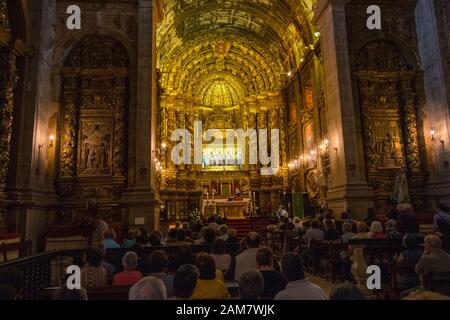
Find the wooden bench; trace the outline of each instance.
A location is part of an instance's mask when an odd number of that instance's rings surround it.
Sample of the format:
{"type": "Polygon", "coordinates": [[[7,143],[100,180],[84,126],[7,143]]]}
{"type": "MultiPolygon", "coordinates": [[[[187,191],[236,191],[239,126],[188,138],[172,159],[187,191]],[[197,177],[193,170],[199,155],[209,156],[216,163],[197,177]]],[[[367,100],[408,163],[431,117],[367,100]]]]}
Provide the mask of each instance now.
{"type": "Polygon", "coordinates": [[[32,250],[32,242],[33,241],[30,240],[26,241],[22,241],[18,243],[12,243],[0,244],[0,253],[2,257],[2,258],[1,262],[6,263],[6,262],[10,261],[10,255],[8,255],[12,252],[17,252],[17,255],[16,259],[17,259],[30,255],[32,250]]]}
{"type": "Polygon", "coordinates": [[[450,297],[450,272],[445,273],[431,274],[430,274],[423,276],[423,284],[426,289],[433,291],[438,292],[445,295],[449,295],[450,297]]]}

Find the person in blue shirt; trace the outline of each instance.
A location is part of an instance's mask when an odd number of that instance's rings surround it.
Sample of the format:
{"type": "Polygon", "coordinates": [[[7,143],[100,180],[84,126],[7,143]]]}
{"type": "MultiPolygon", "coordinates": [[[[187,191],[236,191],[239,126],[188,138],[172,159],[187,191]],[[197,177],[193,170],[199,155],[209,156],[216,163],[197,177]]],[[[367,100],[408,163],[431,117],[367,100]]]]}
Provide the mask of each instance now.
{"type": "Polygon", "coordinates": [[[441,232],[443,234],[450,234],[450,220],[449,209],[446,205],[442,204],[440,204],[439,203],[437,212],[434,216],[434,220],[433,231],[437,232],[441,232]]]}
{"type": "Polygon", "coordinates": [[[127,235],[122,244],[122,248],[127,248],[127,249],[131,248],[136,244],[136,240],[138,235],[136,231],[129,231],[127,235]]]}
{"type": "Polygon", "coordinates": [[[115,236],[115,234],[114,230],[110,229],[108,229],[105,233],[105,239],[103,242],[104,248],[107,249],[112,249],[121,248],[121,246],[114,240],[115,236]]]}

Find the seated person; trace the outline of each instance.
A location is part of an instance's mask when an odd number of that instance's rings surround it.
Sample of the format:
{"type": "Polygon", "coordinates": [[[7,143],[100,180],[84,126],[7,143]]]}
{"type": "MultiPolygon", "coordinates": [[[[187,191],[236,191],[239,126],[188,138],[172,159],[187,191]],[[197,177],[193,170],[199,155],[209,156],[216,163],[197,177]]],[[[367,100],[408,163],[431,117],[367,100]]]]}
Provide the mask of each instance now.
{"type": "Polygon", "coordinates": [[[143,278],[130,288],[129,295],[129,300],[166,300],[167,298],[166,289],[162,280],[151,276],[143,278]]]}
{"type": "Polygon", "coordinates": [[[329,299],[331,300],[338,301],[346,301],[365,300],[365,298],[362,292],[353,284],[349,282],[345,282],[334,287],[330,293],[329,299]]]}
{"type": "Polygon", "coordinates": [[[198,268],[191,264],[185,264],[180,267],[176,273],[174,277],[173,284],[173,291],[175,299],[186,300],[190,299],[193,293],[198,281],[199,276],[199,272],[198,268]]]}
{"type": "Polygon", "coordinates": [[[131,251],[125,254],[122,259],[122,264],[124,268],[124,271],[114,275],[113,280],[113,286],[122,286],[133,285],[140,280],[142,276],[141,272],[135,270],[138,264],[138,256],[135,252],[131,251]]]}
{"type": "Polygon", "coordinates": [[[305,278],[304,269],[304,262],[300,255],[296,253],[287,253],[282,257],[281,266],[283,274],[288,281],[286,289],[281,291],[275,296],[275,300],[327,300],[327,297],[322,289],[305,278]]]}
{"type": "Polygon", "coordinates": [[[242,273],[241,277],[239,281],[239,288],[240,296],[241,300],[259,300],[263,292],[264,284],[264,280],[261,274],[256,270],[248,270],[242,273]]]}
{"type": "Polygon", "coordinates": [[[222,238],[225,242],[227,240],[229,236],[228,233],[228,229],[229,229],[227,225],[226,224],[222,224],[221,226],[220,224],[218,231],[219,235],[218,238],[222,238]]]}
{"type": "Polygon", "coordinates": [[[348,243],[349,239],[351,239],[354,235],[353,231],[353,227],[351,223],[345,222],[342,226],[342,234],[340,237],[340,241],[343,243],[348,243]]]}
{"type": "Polygon", "coordinates": [[[114,240],[115,238],[115,231],[112,229],[108,229],[105,233],[105,238],[103,242],[103,245],[105,249],[116,249],[121,248],[119,244],[114,240]]]}
{"type": "Polygon", "coordinates": [[[222,271],[224,274],[227,273],[231,263],[232,259],[230,255],[225,253],[225,241],[221,238],[216,238],[213,243],[212,248],[212,252],[211,256],[215,261],[216,267],[217,269],[222,271]]]}
{"type": "Polygon", "coordinates": [[[356,226],[356,229],[357,233],[351,238],[354,239],[370,239],[371,237],[368,233],[368,227],[366,223],[364,222],[358,222],[356,226]]]}
{"type": "Polygon", "coordinates": [[[132,230],[134,231],[129,231],[123,242],[122,247],[122,248],[126,248],[128,249],[132,247],[133,247],[134,244],[136,244],[136,240],[138,236],[138,231],[136,230],[132,230]]]}
{"type": "Polygon", "coordinates": [[[391,238],[400,236],[400,234],[397,229],[396,226],[398,217],[398,213],[396,209],[394,208],[390,208],[386,215],[387,222],[386,220],[385,227],[385,233],[387,238],[391,238]]]}
{"type": "MultiPolygon", "coordinates": [[[[417,234],[405,234],[403,238],[403,245],[405,249],[400,253],[398,257],[394,257],[395,263],[401,264],[412,265],[416,265],[420,259],[422,255],[422,250],[419,246],[419,238],[417,234]]],[[[408,286],[412,287],[418,285],[418,277],[414,274],[399,274],[397,277],[397,282],[403,286],[407,287],[408,286]]]]}
{"type": "Polygon", "coordinates": [[[169,264],[168,258],[165,252],[161,250],[156,250],[150,255],[149,264],[150,271],[152,272],[149,275],[162,280],[166,288],[167,296],[173,296],[173,275],[167,273],[167,269],[169,264]]]}
{"type": "Polygon", "coordinates": [[[241,275],[244,271],[252,269],[257,269],[256,254],[259,248],[261,243],[261,239],[258,233],[252,231],[248,233],[247,237],[245,239],[245,243],[243,243],[243,246],[246,247],[241,253],[236,256],[235,261],[236,265],[235,266],[234,280],[239,281],[241,275]]]}
{"type": "Polygon", "coordinates": [[[229,299],[230,295],[224,282],[216,278],[216,268],[214,260],[208,253],[204,252],[200,252],[197,256],[195,262],[196,265],[199,270],[199,278],[197,284],[191,297],[192,300],[218,300],[229,299]]]}
{"type": "Polygon", "coordinates": [[[237,230],[233,228],[229,228],[227,233],[228,235],[227,239],[225,240],[227,244],[228,243],[238,243],[239,241],[237,237],[237,230]]]}
{"type": "Polygon", "coordinates": [[[339,238],[339,234],[335,227],[334,221],[331,219],[325,219],[324,222],[325,231],[324,234],[324,239],[329,241],[338,240],[339,238]]]}
{"type": "Polygon", "coordinates": [[[256,257],[258,269],[264,280],[264,287],[261,296],[262,299],[272,300],[280,291],[285,289],[288,282],[285,278],[282,273],[274,270],[274,261],[272,249],[263,247],[265,248],[260,248],[257,252],[256,257]]]}
{"type": "Polygon", "coordinates": [[[86,252],[85,257],[86,262],[84,267],[81,270],[81,287],[97,287],[106,286],[108,283],[108,275],[107,270],[100,265],[103,258],[103,255],[101,249],[97,247],[89,247],[86,252]]]}
{"type": "Polygon", "coordinates": [[[423,284],[424,276],[432,274],[450,273],[450,255],[445,252],[442,248],[442,242],[439,236],[433,234],[425,237],[424,242],[424,251],[422,256],[416,266],[416,273],[420,275],[423,284]]]}
{"type": "Polygon", "coordinates": [[[377,221],[373,221],[371,224],[369,233],[368,234],[374,239],[385,239],[386,237],[383,231],[383,228],[381,222],[377,221]]]}

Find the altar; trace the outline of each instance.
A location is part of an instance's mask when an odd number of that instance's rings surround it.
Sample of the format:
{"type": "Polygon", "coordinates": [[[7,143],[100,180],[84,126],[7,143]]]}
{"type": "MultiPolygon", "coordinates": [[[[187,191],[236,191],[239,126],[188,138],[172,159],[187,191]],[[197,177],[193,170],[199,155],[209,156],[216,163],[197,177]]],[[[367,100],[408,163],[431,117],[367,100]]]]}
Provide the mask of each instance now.
{"type": "Polygon", "coordinates": [[[228,219],[242,219],[250,215],[251,209],[251,202],[249,198],[245,198],[241,200],[237,200],[219,199],[210,200],[202,199],[202,211],[203,217],[209,217],[217,214],[228,219]]]}

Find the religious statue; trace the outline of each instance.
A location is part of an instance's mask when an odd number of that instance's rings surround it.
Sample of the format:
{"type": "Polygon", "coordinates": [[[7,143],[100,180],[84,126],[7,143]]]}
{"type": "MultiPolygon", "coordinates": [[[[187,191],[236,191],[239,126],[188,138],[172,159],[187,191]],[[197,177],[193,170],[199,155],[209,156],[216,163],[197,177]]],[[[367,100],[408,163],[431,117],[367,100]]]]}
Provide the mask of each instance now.
{"type": "Polygon", "coordinates": [[[397,156],[396,154],[396,150],[395,141],[393,137],[390,133],[387,133],[385,138],[382,141],[382,146],[383,164],[388,164],[394,162],[395,165],[395,160],[397,156]]]}
{"type": "Polygon", "coordinates": [[[398,204],[405,203],[410,203],[411,201],[408,184],[406,172],[406,168],[403,168],[397,172],[395,180],[395,184],[393,196],[393,200],[398,204]]]}

